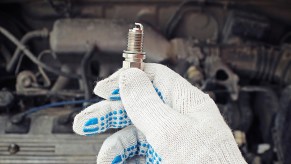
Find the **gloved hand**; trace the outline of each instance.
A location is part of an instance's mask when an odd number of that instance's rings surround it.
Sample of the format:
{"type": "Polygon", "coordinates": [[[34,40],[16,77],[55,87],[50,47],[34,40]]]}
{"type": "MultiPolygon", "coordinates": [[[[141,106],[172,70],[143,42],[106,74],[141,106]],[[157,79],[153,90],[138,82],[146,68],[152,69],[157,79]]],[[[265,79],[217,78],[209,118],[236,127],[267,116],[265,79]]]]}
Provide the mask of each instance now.
{"type": "Polygon", "coordinates": [[[73,128],[76,133],[83,135],[89,135],[101,133],[110,128],[124,128],[106,139],[102,146],[97,159],[97,163],[123,163],[127,159],[137,155],[144,157],[135,159],[135,161],[140,162],[146,157],[146,162],[153,163],[245,163],[245,162],[237,146],[230,129],[226,124],[221,115],[216,105],[210,97],[189,83],[179,75],[165,66],[157,64],[145,64],[144,72],[140,70],[132,68],[126,70],[122,69],[112,75],[108,78],[97,83],[94,93],[106,100],[90,106],[75,117],[73,128]]]}

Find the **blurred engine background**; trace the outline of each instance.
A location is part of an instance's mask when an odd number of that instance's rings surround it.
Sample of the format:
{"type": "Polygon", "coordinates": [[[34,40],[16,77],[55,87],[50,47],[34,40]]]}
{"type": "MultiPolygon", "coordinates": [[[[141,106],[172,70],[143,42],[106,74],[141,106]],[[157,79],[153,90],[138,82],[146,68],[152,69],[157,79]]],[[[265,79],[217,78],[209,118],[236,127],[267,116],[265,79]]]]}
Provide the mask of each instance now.
{"type": "Polygon", "coordinates": [[[284,0],[275,1],[267,0],[245,1],[223,0],[216,1],[208,0],[186,1],[174,0],[82,0],[0,0],[0,163],[95,163],[96,155],[104,139],[112,132],[92,137],[75,136],[71,127],[74,116],[87,105],[100,100],[93,95],[92,90],[96,81],[106,77],[122,66],[122,52],[126,47],[128,29],[133,27],[135,22],[143,23],[145,30],[144,50],[148,53],[146,62],[153,62],[165,64],[177,72],[194,85],[211,95],[219,107],[225,119],[233,131],[236,140],[247,162],[255,164],[291,163],[291,93],[291,3],[284,0]]]}

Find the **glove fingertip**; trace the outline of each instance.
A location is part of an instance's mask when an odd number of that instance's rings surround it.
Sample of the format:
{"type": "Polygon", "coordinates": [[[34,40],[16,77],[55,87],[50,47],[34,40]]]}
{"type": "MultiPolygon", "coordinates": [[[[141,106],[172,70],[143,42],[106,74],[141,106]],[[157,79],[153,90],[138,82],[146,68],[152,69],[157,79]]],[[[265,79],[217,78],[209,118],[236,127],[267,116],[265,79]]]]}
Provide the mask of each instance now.
{"type": "Polygon", "coordinates": [[[102,98],[107,99],[108,99],[108,98],[110,94],[110,91],[109,93],[107,87],[111,84],[108,84],[108,79],[104,79],[104,80],[99,81],[96,85],[93,91],[95,95],[96,95],[102,98]]]}
{"type": "Polygon", "coordinates": [[[106,99],[110,99],[110,97],[112,93],[112,91],[116,90],[118,87],[119,76],[121,72],[124,69],[120,69],[109,77],[105,79],[98,82],[95,87],[93,91],[95,95],[96,95],[102,98],[106,99]]]}

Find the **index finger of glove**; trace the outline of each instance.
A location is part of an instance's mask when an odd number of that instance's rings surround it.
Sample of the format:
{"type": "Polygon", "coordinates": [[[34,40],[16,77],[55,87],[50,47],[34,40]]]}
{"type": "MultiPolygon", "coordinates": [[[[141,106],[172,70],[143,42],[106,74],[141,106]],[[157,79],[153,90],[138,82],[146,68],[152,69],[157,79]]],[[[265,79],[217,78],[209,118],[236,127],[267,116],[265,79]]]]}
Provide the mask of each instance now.
{"type": "MultiPolygon", "coordinates": [[[[152,82],[154,86],[156,89],[157,93],[159,93],[161,98],[166,100],[166,104],[170,105],[171,103],[171,92],[173,84],[172,83],[177,80],[183,80],[183,78],[179,75],[167,67],[160,64],[150,63],[145,63],[143,72],[144,71],[152,82]]],[[[120,100],[119,94],[119,90],[118,86],[120,75],[125,69],[121,69],[116,72],[107,78],[98,82],[94,89],[94,93],[100,97],[101,97],[108,100],[120,100]]],[[[187,82],[186,79],[185,82],[187,82]]]]}
{"type": "MultiPolygon", "coordinates": [[[[197,106],[206,101],[210,99],[208,95],[204,93],[194,86],[193,86],[186,80],[178,74],[169,68],[165,66],[160,64],[150,63],[145,63],[144,67],[144,71],[152,82],[158,94],[163,101],[168,105],[174,109],[178,110],[180,113],[185,114],[192,112],[184,109],[194,109],[193,107],[197,106]]],[[[101,81],[99,81],[95,87],[94,92],[97,95],[105,99],[112,100],[120,100],[118,84],[121,72],[122,72],[126,69],[121,69],[107,78],[101,81]]]]}
{"type": "Polygon", "coordinates": [[[106,100],[99,102],[88,107],[78,114],[74,119],[73,126],[73,130],[77,133],[81,135],[91,135],[103,133],[109,129],[123,128],[131,124],[131,121],[127,115],[127,114],[123,106],[120,101],[111,101],[106,100]]]}

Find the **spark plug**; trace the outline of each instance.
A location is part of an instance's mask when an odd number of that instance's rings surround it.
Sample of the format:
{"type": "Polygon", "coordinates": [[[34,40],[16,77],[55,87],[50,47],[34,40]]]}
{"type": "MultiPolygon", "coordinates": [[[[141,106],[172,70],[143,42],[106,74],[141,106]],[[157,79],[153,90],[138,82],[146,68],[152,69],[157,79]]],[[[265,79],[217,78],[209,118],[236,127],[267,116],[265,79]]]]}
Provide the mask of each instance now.
{"type": "Polygon", "coordinates": [[[143,61],[146,57],[146,53],[144,52],[143,51],[143,36],[144,34],[143,29],[143,25],[139,23],[135,23],[135,27],[131,29],[129,29],[128,35],[127,50],[124,50],[123,53],[123,57],[125,58],[123,62],[123,68],[138,68],[142,70],[143,70],[143,61]]]}

